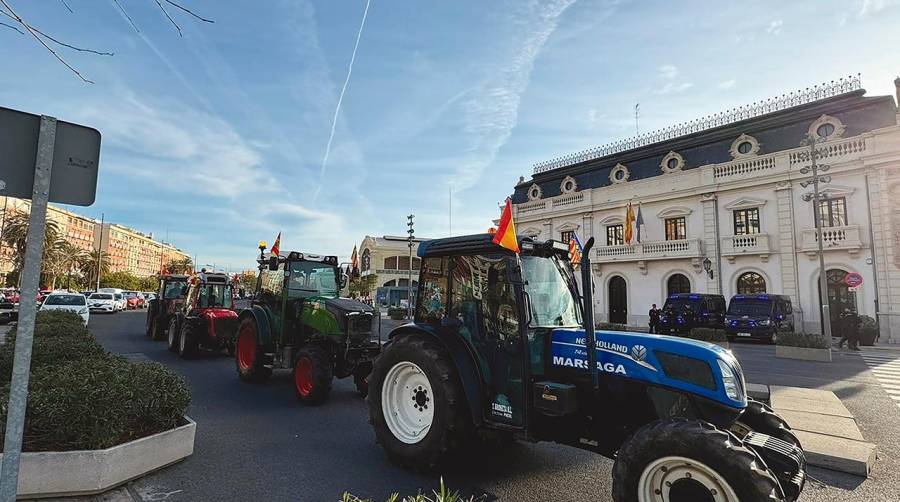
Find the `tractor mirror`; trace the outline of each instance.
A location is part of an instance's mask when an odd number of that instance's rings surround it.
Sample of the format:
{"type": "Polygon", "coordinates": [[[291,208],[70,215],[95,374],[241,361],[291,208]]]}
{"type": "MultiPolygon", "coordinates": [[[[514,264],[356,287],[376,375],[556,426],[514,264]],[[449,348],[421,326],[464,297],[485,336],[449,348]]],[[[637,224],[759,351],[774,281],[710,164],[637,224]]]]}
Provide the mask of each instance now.
{"type": "Polygon", "coordinates": [[[268,269],[271,271],[276,271],[278,268],[278,264],[279,260],[277,256],[272,256],[269,258],[268,265],[268,269]]]}
{"type": "Polygon", "coordinates": [[[513,258],[509,258],[507,262],[507,273],[509,282],[513,284],[522,284],[523,280],[521,270],[517,260],[513,258]]]}

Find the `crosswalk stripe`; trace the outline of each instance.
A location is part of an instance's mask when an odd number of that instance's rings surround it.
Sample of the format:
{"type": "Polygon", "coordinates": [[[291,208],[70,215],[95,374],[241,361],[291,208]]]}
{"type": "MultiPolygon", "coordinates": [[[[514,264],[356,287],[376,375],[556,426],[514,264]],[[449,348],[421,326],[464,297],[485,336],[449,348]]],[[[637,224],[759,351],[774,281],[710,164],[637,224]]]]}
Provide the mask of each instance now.
{"type": "Polygon", "coordinates": [[[865,361],[870,362],[895,362],[900,361],[900,358],[885,358],[865,356],[862,356],[865,361]]]}
{"type": "Polygon", "coordinates": [[[885,365],[891,365],[900,364],[900,360],[870,360],[866,359],[865,361],[870,364],[885,365]]]}

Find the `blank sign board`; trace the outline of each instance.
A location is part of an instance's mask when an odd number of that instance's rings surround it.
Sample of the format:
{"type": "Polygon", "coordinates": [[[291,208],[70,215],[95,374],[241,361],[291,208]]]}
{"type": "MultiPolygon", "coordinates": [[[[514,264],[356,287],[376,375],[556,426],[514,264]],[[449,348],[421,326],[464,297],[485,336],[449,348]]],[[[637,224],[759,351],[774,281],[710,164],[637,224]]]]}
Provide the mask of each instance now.
{"type": "MultiPolygon", "coordinates": [[[[59,120],[57,124],[49,198],[50,202],[87,206],[93,204],[96,194],[101,134],[95,129],[59,120]]],[[[32,198],[35,165],[41,116],[0,107],[0,180],[5,186],[0,195],[28,199],[32,198]]]]}

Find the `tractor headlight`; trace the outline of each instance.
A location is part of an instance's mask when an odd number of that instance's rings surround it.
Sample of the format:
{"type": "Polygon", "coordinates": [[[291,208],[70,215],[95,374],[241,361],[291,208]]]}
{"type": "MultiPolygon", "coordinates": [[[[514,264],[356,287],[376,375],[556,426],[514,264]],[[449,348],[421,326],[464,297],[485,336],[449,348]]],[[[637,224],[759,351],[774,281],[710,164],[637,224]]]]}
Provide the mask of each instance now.
{"type": "Polygon", "coordinates": [[[723,382],[726,395],[731,399],[735,401],[743,401],[742,375],[736,375],[734,370],[725,362],[720,359],[717,362],[722,375],[723,382]]]}

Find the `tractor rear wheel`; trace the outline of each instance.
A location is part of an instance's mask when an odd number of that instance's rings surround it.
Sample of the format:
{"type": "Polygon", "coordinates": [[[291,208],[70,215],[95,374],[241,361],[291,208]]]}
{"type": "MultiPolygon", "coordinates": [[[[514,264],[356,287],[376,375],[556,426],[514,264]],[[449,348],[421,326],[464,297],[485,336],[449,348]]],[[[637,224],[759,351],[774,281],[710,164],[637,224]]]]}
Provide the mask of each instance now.
{"type": "Polygon", "coordinates": [[[178,329],[177,317],[173,317],[170,321],[167,331],[167,347],[169,351],[173,352],[177,352],[179,343],[178,340],[179,336],[178,329]]]}
{"type": "Polygon", "coordinates": [[[293,377],[296,391],[299,399],[306,404],[319,404],[325,401],[331,389],[333,377],[333,368],[328,354],[324,349],[314,346],[307,346],[299,349],[294,365],[293,377]]]}
{"type": "Polygon", "coordinates": [[[784,419],[777,414],[768,406],[758,401],[748,399],[748,403],[745,410],[731,428],[731,432],[741,438],[751,431],[771,436],[802,448],[799,440],[794,434],[790,426],[786,423],[784,419]]]}
{"type": "Polygon", "coordinates": [[[777,479],[765,466],[765,462],[752,450],[745,446],[731,434],[706,422],[681,418],[672,418],[653,422],[643,427],[628,439],[619,451],[613,469],[613,499],[617,502],[782,502],[786,500],[777,479]]]}
{"type": "Polygon", "coordinates": [[[449,353],[442,345],[422,335],[407,335],[394,340],[375,361],[373,370],[368,380],[369,388],[368,400],[370,416],[377,438],[392,461],[411,468],[431,469],[461,450],[470,434],[471,421],[457,370],[449,353]]]}
{"type": "Polygon", "coordinates": [[[263,350],[259,338],[255,319],[252,317],[246,317],[239,324],[236,347],[235,358],[238,375],[242,380],[252,382],[261,382],[266,380],[271,374],[271,368],[264,367],[263,350]]]}
{"type": "Polygon", "coordinates": [[[151,317],[151,312],[148,310],[147,316],[146,327],[146,335],[151,339],[155,339],[156,336],[155,329],[156,331],[155,320],[152,315],[151,317]]]}

